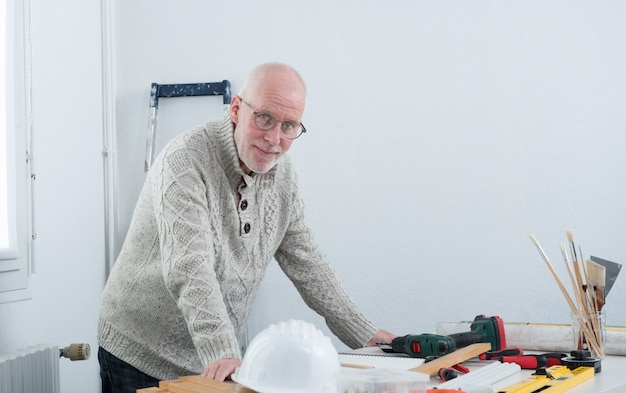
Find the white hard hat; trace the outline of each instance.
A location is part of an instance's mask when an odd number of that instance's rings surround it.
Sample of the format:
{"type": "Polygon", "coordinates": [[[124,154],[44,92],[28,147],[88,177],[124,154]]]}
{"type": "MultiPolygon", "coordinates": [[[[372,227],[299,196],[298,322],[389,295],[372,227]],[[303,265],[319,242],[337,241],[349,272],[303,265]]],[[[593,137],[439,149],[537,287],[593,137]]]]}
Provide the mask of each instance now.
{"type": "Polygon", "coordinates": [[[330,339],[326,336],[312,324],[297,320],[291,320],[270,326],[261,332],[250,342],[243,359],[241,366],[232,376],[233,381],[260,393],[329,393],[335,391],[333,376],[340,370],[339,356],[330,339]]]}

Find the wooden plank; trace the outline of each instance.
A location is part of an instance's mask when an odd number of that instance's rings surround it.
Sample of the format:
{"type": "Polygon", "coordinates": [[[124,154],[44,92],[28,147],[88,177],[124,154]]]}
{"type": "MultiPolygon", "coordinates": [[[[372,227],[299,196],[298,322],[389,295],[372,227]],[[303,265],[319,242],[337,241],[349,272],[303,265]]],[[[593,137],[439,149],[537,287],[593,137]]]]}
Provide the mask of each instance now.
{"type": "Polygon", "coordinates": [[[457,350],[451,353],[438,358],[411,369],[409,370],[420,372],[431,375],[437,373],[439,369],[453,366],[474,357],[491,350],[491,343],[476,343],[457,350]]]}
{"type": "Polygon", "coordinates": [[[217,381],[210,379],[197,375],[187,376],[179,377],[179,379],[187,382],[191,382],[196,383],[201,385],[205,385],[213,387],[221,392],[251,393],[256,393],[256,392],[233,382],[223,382],[217,381]]]}
{"type": "Polygon", "coordinates": [[[146,389],[138,390],[137,393],[255,393],[254,391],[239,385],[233,382],[223,382],[217,381],[197,375],[192,376],[182,376],[175,380],[161,381],[158,388],[148,388],[156,390],[148,390],[146,389]]]}
{"type": "Polygon", "coordinates": [[[176,393],[208,393],[223,392],[223,390],[216,389],[210,386],[203,386],[178,380],[172,380],[170,381],[161,381],[159,387],[166,390],[167,392],[176,393]]]}
{"type": "Polygon", "coordinates": [[[223,382],[203,377],[199,375],[193,375],[191,376],[185,376],[179,377],[179,380],[182,381],[200,385],[206,387],[210,387],[216,391],[225,392],[237,392],[237,384],[230,382],[223,382]]]}

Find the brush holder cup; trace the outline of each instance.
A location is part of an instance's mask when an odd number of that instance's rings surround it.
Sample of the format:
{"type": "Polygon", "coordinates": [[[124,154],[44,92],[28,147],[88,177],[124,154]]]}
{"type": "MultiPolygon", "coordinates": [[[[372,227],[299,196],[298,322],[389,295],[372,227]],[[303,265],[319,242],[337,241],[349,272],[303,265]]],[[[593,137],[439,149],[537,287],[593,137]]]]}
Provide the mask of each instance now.
{"type": "Polygon", "coordinates": [[[590,351],[592,356],[601,359],[605,357],[606,319],[605,311],[597,312],[572,312],[571,317],[571,324],[573,336],[573,343],[572,348],[575,350],[586,350],[590,351]]]}

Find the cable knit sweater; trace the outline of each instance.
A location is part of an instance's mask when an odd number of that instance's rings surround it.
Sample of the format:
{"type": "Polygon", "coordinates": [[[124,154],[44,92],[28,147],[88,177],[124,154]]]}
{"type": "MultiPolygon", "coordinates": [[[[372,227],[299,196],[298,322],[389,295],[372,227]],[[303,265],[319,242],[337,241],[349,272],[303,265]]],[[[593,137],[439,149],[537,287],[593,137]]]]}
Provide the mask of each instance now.
{"type": "Polygon", "coordinates": [[[269,173],[246,175],[240,168],[233,136],[233,127],[227,112],[221,119],[183,134],[171,141],[156,159],[145,181],[123,247],[104,289],[98,329],[99,345],[114,355],[153,377],[163,380],[189,374],[199,374],[208,363],[221,358],[241,358],[238,339],[242,336],[259,284],[273,256],[298,290],[307,305],[324,317],[331,331],[352,348],[363,346],[378,330],[358,309],[345,293],[331,268],[313,242],[311,230],[304,223],[304,207],[297,188],[295,172],[285,155],[269,173]]]}

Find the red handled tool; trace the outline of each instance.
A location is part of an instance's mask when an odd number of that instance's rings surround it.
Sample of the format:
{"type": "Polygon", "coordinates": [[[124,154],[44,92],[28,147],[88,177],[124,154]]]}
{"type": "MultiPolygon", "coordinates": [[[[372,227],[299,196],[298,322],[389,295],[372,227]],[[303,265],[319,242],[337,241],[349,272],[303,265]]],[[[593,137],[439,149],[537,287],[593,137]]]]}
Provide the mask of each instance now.
{"type": "Polygon", "coordinates": [[[464,374],[469,373],[469,368],[466,367],[460,364],[456,364],[456,365],[439,369],[438,375],[442,381],[447,381],[455,378],[459,376],[459,373],[464,374]]]}
{"type": "Polygon", "coordinates": [[[540,354],[532,354],[524,355],[522,350],[518,348],[509,348],[498,351],[487,352],[478,356],[482,360],[496,360],[501,362],[514,363],[519,365],[523,369],[535,369],[549,367],[562,364],[561,359],[567,355],[555,352],[540,354]]]}

